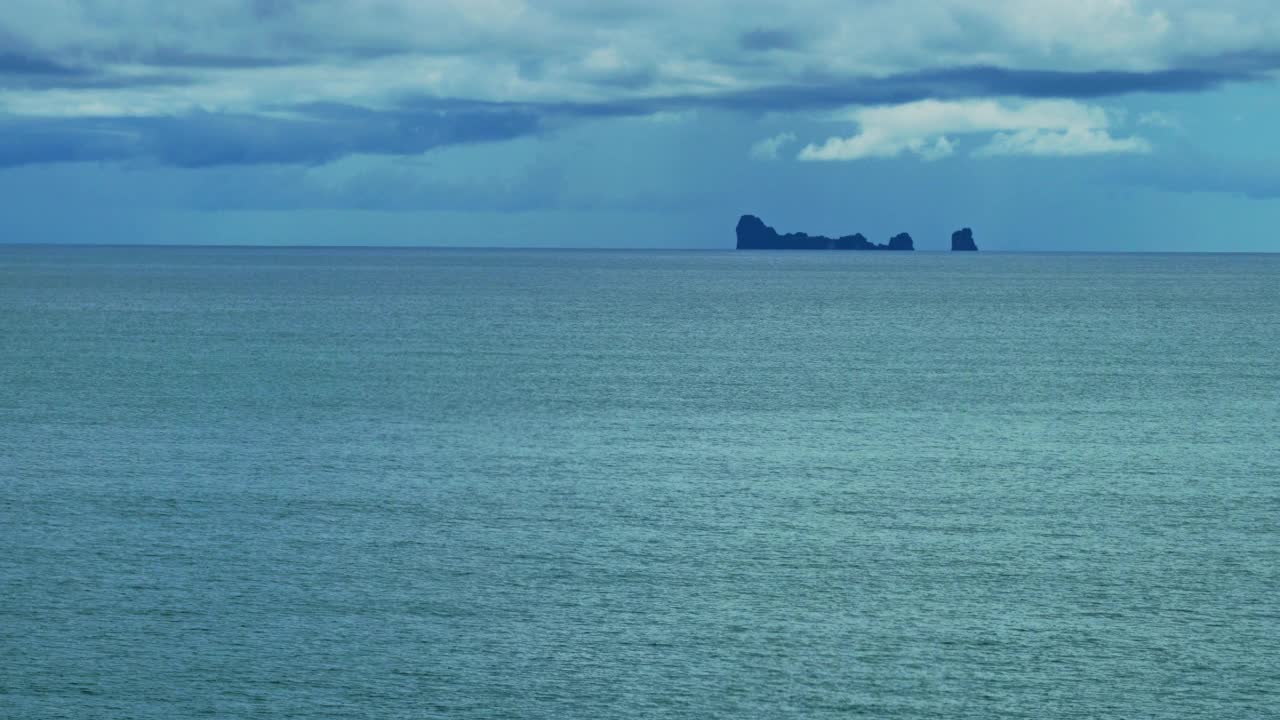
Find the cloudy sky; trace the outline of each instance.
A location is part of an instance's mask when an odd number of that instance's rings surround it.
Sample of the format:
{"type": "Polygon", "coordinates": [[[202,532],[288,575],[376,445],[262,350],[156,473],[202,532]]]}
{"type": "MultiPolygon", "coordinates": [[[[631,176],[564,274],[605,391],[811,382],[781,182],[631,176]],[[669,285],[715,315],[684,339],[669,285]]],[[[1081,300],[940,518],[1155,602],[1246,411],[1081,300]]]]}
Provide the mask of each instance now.
{"type": "Polygon", "coordinates": [[[0,242],[523,245],[730,248],[737,216],[750,211],[782,229],[838,234],[860,231],[876,241],[909,230],[921,249],[944,249],[951,230],[970,224],[984,249],[1280,251],[1280,4],[1267,0],[621,0],[3,0],[0,35],[0,242]]]}

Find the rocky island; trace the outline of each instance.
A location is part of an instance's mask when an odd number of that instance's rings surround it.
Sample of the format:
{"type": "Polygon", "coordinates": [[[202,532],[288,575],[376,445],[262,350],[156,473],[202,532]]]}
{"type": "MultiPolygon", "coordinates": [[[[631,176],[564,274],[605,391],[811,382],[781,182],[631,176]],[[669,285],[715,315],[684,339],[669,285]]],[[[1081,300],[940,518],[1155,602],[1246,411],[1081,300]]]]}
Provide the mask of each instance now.
{"type": "Polygon", "coordinates": [[[962,251],[977,251],[978,249],[974,240],[972,231],[969,227],[964,229],[954,232],[951,239],[951,249],[953,252],[962,251]]]}
{"type": "Polygon", "coordinates": [[[860,233],[834,238],[822,236],[811,236],[805,233],[789,233],[785,235],[779,235],[774,228],[764,224],[758,217],[751,215],[743,215],[737,225],[737,249],[856,250],[884,250],[907,251],[914,250],[912,237],[906,233],[901,233],[891,238],[886,245],[873,243],[860,233]]]}
{"type": "MultiPolygon", "coordinates": [[[[780,236],[776,230],[754,215],[742,215],[736,227],[737,249],[806,250],[875,250],[914,251],[913,238],[907,233],[901,233],[890,238],[887,244],[872,243],[860,233],[833,238],[822,236],[811,236],[805,233],[790,233],[780,236]]],[[[978,251],[971,228],[965,228],[952,234],[951,251],[978,251]]]]}

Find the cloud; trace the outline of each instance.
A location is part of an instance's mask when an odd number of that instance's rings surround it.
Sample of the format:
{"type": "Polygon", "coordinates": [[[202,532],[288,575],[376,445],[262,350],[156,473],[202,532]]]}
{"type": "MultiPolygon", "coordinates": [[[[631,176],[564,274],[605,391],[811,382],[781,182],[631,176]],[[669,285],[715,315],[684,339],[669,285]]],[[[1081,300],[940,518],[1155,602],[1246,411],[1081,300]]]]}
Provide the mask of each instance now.
{"type": "Polygon", "coordinates": [[[1217,89],[1229,83],[1260,81],[1264,76],[1257,71],[1178,69],[1144,72],[1112,71],[1067,71],[1021,70],[989,66],[973,66],[935,69],[880,76],[805,77],[788,84],[696,95],[649,99],[644,103],[698,105],[745,112],[767,112],[824,110],[851,105],[899,104],[928,99],[951,100],[1000,96],[1008,97],[1092,99],[1138,93],[1198,93],[1217,89]]]}
{"type": "Polygon", "coordinates": [[[354,154],[411,155],[446,146],[502,140],[537,134],[541,128],[537,115],[517,109],[447,106],[378,111],[342,105],[313,105],[284,109],[272,116],[195,112],[180,115],[95,118],[0,118],[0,167],[43,163],[138,160],[189,168],[225,165],[318,164],[354,154]]]}
{"type": "Polygon", "coordinates": [[[328,0],[221,0],[215,3],[186,3],[179,13],[168,0],[103,3],[84,0],[8,0],[0,29],[0,68],[7,55],[38,60],[47,75],[86,74],[129,77],[179,69],[197,76],[199,90],[168,93],[166,114],[192,109],[228,110],[226,84],[242,87],[252,98],[275,92],[274,102],[382,102],[410,92],[501,102],[614,102],[671,100],[727,104],[744,110],[793,100],[826,105],[835,94],[863,103],[995,95],[1086,98],[1133,92],[1196,92],[1234,81],[1259,81],[1280,64],[1275,48],[1280,35],[1280,8],[1261,0],[1224,0],[1208,9],[1187,3],[1111,0],[1065,3],[1036,0],[905,0],[853,3],[836,0],[794,0],[785,28],[778,25],[777,3],[765,0],[621,1],[604,6],[583,0],[441,2],[328,0]]]}
{"type": "Polygon", "coordinates": [[[935,160],[953,154],[955,147],[954,135],[993,135],[988,143],[974,151],[974,156],[1018,155],[1059,156],[1150,151],[1149,143],[1140,138],[1113,138],[1109,132],[1109,117],[1104,109],[1069,100],[1014,102],[987,100],[949,101],[926,100],[898,105],[856,109],[849,116],[859,127],[859,133],[848,137],[833,137],[820,144],[809,144],[800,151],[798,159],[813,161],[845,161],[876,157],[893,157],[910,152],[926,160],[935,160]]]}
{"type": "MultiPolygon", "coordinates": [[[[1055,130],[1062,136],[1013,135],[977,154],[1048,154],[1055,146],[1060,153],[1140,151],[1143,144],[1109,137],[1104,112],[1080,114],[1084,104],[1044,100],[1006,106],[978,98],[1019,87],[1035,87],[1025,73],[975,68],[880,77],[814,80],[796,85],[747,90],[596,100],[503,101],[406,93],[381,102],[364,94],[359,74],[326,73],[298,94],[291,81],[299,69],[287,65],[220,71],[226,78],[216,82],[145,75],[124,77],[120,88],[109,88],[110,76],[56,76],[64,84],[84,81],[103,86],[94,92],[65,87],[28,94],[0,94],[0,103],[10,114],[0,114],[0,165],[141,159],[185,167],[227,164],[320,163],[355,153],[412,155],[449,144],[483,142],[539,133],[566,123],[627,116],[684,117],[703,108],[748,114],[821,112],[870,104],[850,117],[864,129],[856,137],[831,139],[822,147],[807,146],[800,155],[805,160],[889,157],[907,153],[932,161],[955,153],[954,134],[1055,130]],[[236,78],[244,72],[274,75],[259,80],[261,90],[239,87],[236,78]],[[922,115],[938,114],[939,127],[921,127],[922,115]],[[1091,134],[1064,135],[1073,128],[1089,129],[1091,134]],[[1037,122],[1027,127],[1022,120],[1034,116],[1037,122]],[[338,95],[338,102],[316,99],[338,95]],[[266,95],[283,96],[268,104],[266,95]]],[[[627,82],[628,69],[611,53],[596,57],[596,72],[615,86],[639,89],[652,80],[648,74],[627,82]]],[[[757,159],[771,159],[792,139],[785,134],[756,143],[750,154],[757,159]]],[[[1055,72],[1045,86],[1070,86],[1091,96],[1105,88],[1055,72]]],[[[1119,86],[1142,87],[1140,74],[1119,86]]],[[[1114,89],[1117,81],[1109,76],[1102,85],[1114,89]]]]}
{"type": "MultiPolygon", "coordinates": [[[[1241,82],[1266,83],[1280,67],[1280,8],[1268,0],[1224,0],[1207,9],[1198,3],[1127,0],[1051,3],[1040,0],[909,0],[851,3],[834,0],[795,0],[781,27],[776,3],[763,0],[621,0],[604,6],[591,0],[494,0],[423,2],[416,0],[233,0],[184,4],[178,12],[169,0],[105,3],[86,0],[8,0],[0,27],[0,122],[23,133],[33,147],[17,148],[13,138],[0,139],[0,162],[148,157],[164,163],[321,162],[355,152],[408,153],[455,142],[475,142],[601,118],[717,110],[754,115],[769,113],[810,114],[853,106],[908,105],[921,101],[961,102],[992,97],[1085,100],[1136,93],[1197,93],[1241,82]],[[422,97],[436,104],[472,103],[477,131],[471,135],[451,120],[426,118],[430,140],[409,140],[397,128],[422,97]],[[342,120],[297,113],[297,109],[320,104],[364,109],[342,120]],[[208,152],[181,140],[182,128],[210,142],[208,152]]],[[[998,145],[1035,153],[1046,148],[1137,148],[1098,125],[1086,132],[1049,128],[1060,136],[1018,135],[1028,128],[988,128],[1007,135],[998,145]]],[[[868,135],[845,149],[845,153],[911,154],[934,159],[955,153],[952,131],[907,137],[868,135]]]]}
{"type": "Polygon", "coordinates": [[[295,57],[272,57],[254,54],[210,53],[193,52],[176,48],[158,47],[134,54],[121,54],[114,57],[114,61],[153,67],[192,69],[249,69],[293,66],[304,64],[305,60],[295,57]]]}
{"type": "Polygon", "coordinates": [[[772,137],[761,140],[753,144],[750,150],[751,157],[761,160],[774,160],[778,158],[779,151],[783,146],[795,142],[797,138],[795,134],[790,132],[783,132],[772,137]]]}
{"type": "Polygon", "coordinates": [[[980,157],[1018,155],[1041,156],[1072,156],[1123,153],[1146,153],[1151,151],[1151,143],[1140,137],[1114,138],[1105,129],[1087,128],[1071,128],[1064,130],[1025,129],[1012,133],[996,133],[988,144],[976,150],[974,155],[980,157]]]}
{"type": "Polygon", "coordinates": [[[0,50],[0,74],[11,75],[62,76],[73,76],[78,75],[82,72],[76,68],[64,65],[49,59],[18,52],[0,50]]]}
{"type": "Polygon", "coordinates": [[[802,160],[819,161],[854,160],[878,157],[884,158],[895,157],[907,152],[914,154],[926,160],[938,160],[953,154],[955,143],[944,135],[931,138],[898,136],[885,128],[868,128],[858,135],[847,138],[830,138],[821,146],[811,145],[804,147],[797,157],[802,160]]]}
{"type": "Polygon", "coordinates": [[[153,87],[163,85],[187,85],[192,81],[189,77],[171,73],[145,72],[122,73],[85,67],[37,53],[5,50],[0,46],[0,94],[7,90],[39,92],[54,88],[65,88],[97,91],[135,87],[153,87]]]}

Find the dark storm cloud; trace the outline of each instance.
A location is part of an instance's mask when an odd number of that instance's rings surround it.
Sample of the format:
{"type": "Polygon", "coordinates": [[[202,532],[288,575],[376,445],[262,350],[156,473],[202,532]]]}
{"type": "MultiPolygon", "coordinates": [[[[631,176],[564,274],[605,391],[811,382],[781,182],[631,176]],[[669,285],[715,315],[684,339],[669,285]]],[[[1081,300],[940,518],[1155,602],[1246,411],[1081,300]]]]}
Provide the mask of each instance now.
{"type": "Polygon", "coordinates": [[[786,84],[717,93],[676,95],[586,103],[551,103],[523,105],[542,113],[580,117],[606,117],[644,115],[658,112],[709,109],[752,113],[824,111],[848,106],[894,104],[930,99],[951,100],[997,96],[1040,98],[1086,99],[1140,93],[1178,94],[1207,92],[1233,82],[1269,82],[1266,71],[1280,64],[1280,56],[1257,54],[1248,60],[1208,58],[1201,67],[1186,67],[1146,72],[1124,71],[1067,71],[1021,70],[989,66],[944,68],[881,76],[811,76],[786,84]]]}
{"type": "Polygon", "coordinates": [[[137,64],[157,67],[191,69],[251,69],[303,65],[305,61],[299,58],[277,58],[261,56],[197,52],[175,48],[161,48],[147,51],[119,52],[108,58],[114,61],[121,62],[132,62],[137,64]]]}
{"type": "Polygon", "coordinates": [[[821,111],[849,106],[895,104],[931,99],[950,100],[997,96],[1044,98],[1086,99],[1137,93],[1199,93],[1213,90],[1231,82],[1268,82],[1266,58],[1280,68],[1280,56],[1259,55],[1248,61],[1206,58],[1202,68],[1189,67],[1147,72],[1119,71],[1087,71],[1083,72],[1023,70],[986,66],[944,68],[882,76],[810,76],[788,84],[725,92],[658,96],[596,102],[503,103],[461,100],[407,99],[403,101],[409,108],[420,102],[432,106],[486,108],[517,107],[543,116],[590,117],[618,117],[647,115],[659,112],[707,109],[752,113],[821,111]]]}
{"type": "Polygon", "coordinates": [[[66,65],[49,58],[13,51],[0,50],[0,75],[21,75],[51,77],[57,77],[78,76],[84,73],[82,69],[66,65]]]}
{"type": "MultiPolygon", "coordinates": [[[[824,110],[853,105],[904,103],[929,98],[954,99],[995,95],[1088,98],[1137,92],[1199,92],[1233,81],[1258,80],[1255,68],[1220,70],[1179,69],[1146,73],[1021,71],[990,67],[944,69],[879,77],[833,79],[713,95],[685,95],[592,103],[508,103],[462,99],[405,98],[392,110],[376,110],[341,104],[319,103],[283,109],[270,115],[193,112],[169,116],[89,118],[12,118],[0,121],[0,167],[37,163],[145,159],[180,167],[268,164],[318,164],[352,154],[412,155],[443,146],[503,140],[539,133],[557,121],[591,118],[641,116],[666,111],[709,109],[751,113],[824,110]]],[[[86,78],[86,82],[109,82],[110,78],[86,78]]],[[[144,82],[147,78],[129,78],[130,85],[144,82]]]]}
{"type": "Polygon", "coordinates": [[[131,88],[188,86],[197,84],[198,80],[190,75],[175,73],[151,73],[139,75],[91,74],[48,76],[24,75],[10,75],[0,72],[0,89],[41,90],[114,90],[131,88]]]}
{"type": "Polygon", "coordinates": [[[1254,77],[1262,77],[1265,73],[1280,70],[1280,49],[1266,48],[1253,48],[1212,55],[1187,56],[1180,59],[1178,66],[1199,68],[1203,70],[1222,73],[1237,73],[1254,77]]]}
{"type": "MultiPolygon", "coordinates": [[[[123,74],[110,70],[101,62],[85,62],[75,63],[37,53],[11,50],[0,50],[0,89],[44,90],[49,89],[120,89],[124,88],[187,85],[195,81],[190,76],[168,72],[149,72],[138,74],[123,74]]],[[[239,58],[227,58],[228,62],[244,62],[239,58]]],[[[170,63],[174,67],[181,67],[179,63],[170,63]]]]}
{"type": "Polygon", "coordinates": [[[992,96],[1084,99],[1144,92],[1155,93],[1196,93],[1215,89],[1228,83],[1266,80],[1262,67],[1183,68],[1146,72],[1120,71],[1070,71],[1020,70],[989,66],[973,66],[935,69],[877,77],[818,78],[791,84],[699,97],[668,98],[671,105],[690,106],[704,105],[742,111],[796,111],[828,109],[850,105],[888,104],[930,99],[956,99],[992,96]]]}
{"type": "Polygon", "coordinates": [[[1257,79],[1252,73],[1184,68],[1147,72],[1109,71],[1066,72],[1062,71],[1014,70],[996,67],[969,67],[920,72],[898,78],[904,85],[918,87],[944,96],[949,93],[956,96],[1003,95],[1043,98],[1092,98],[1142,92],[1169,93],[1202,92],[1232,81],[1244,81],[1257,79]]]}
{"type": "Polygon", "coordinates": [[[379,112],[346,106],[316,105],[289,117],[197,112],[173,116],[92,118],[12,118],[0,121],[0,166],[86,161],[148,160],[179,167],[206,167],[224,165],[291,164],[321,163],[352,154],[409,155],[442,146],[510,139],[539,131],[539,117],[520,109],[462,110],[406,110],[379,112]]]}

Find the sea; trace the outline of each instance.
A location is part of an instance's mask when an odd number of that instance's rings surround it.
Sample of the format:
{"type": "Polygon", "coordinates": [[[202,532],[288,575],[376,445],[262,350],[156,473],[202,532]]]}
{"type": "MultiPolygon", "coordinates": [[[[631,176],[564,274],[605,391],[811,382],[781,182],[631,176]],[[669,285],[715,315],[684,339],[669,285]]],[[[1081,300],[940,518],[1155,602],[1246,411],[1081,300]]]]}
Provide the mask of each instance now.
{"type": "Polygon", "coordinates": [[[919,253],[0,246],[0,718],[421,718],[480,719],[787,718],[1280,718],[1280,255],[919,253]]]}

